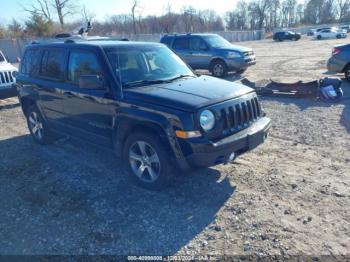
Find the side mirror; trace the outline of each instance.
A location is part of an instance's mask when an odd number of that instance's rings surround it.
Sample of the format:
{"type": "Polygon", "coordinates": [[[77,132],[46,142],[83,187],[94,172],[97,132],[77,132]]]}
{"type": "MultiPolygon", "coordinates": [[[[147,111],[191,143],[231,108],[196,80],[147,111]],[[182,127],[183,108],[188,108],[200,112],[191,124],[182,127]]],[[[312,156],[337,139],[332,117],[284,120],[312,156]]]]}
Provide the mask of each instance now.
{"type": "Polygon", "coordinates": [[[79,87],[82,89],[87,89],[91,90],[104,89],[104,85],[103,81],[99,75],[81,75],[79,79],[79,87]]]}

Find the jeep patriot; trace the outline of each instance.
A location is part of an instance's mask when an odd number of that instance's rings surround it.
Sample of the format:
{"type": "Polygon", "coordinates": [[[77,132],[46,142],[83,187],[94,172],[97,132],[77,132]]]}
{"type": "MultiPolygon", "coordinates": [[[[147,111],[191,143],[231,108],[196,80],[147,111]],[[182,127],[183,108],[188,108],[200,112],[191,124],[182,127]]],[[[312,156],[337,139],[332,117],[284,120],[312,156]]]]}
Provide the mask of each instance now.
{"type": "Polygon", "coordinates": [[[121,157],[131,180],[138,185],[148,189],[160,189],[169,183],[176,172],[172,172],[175,168],[184,171],[194,167],[207,167],[223,163],[232,162],[236,156],[254,148],[263,143],[270,127],[270,119],[266,117],[254,90],[245,86],[209,76],[198,76],[172,51],[163,44],[119,41],[71,40],[64,41],[33,43],[26,47],[17,79],[17,88],[21,104],[31,136],[37,143],[46,144],[54,139],[54,134],[63,134],[115,150],[116,156],[121,157]]]}

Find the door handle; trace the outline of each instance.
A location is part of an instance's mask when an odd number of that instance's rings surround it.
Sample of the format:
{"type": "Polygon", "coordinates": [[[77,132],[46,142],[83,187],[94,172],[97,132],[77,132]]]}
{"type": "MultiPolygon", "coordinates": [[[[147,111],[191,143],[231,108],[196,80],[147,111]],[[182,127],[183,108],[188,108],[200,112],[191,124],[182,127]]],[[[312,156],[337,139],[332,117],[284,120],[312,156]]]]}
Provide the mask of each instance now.
{"type": "Polygon", "coordinates": [[[73,93],[68,91],[69,92],[63,92],[63,95],[68,98],[70,98],[74,97],[74,94],[73,93]]]}

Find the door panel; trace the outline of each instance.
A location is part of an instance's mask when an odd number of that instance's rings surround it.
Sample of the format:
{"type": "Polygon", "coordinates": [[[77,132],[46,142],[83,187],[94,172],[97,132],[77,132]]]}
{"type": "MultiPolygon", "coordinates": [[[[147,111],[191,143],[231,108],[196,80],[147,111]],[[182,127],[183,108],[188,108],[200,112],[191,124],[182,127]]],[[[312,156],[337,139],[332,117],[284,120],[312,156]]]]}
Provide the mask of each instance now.
{"type": "Polygon", "coordinates": [[[191,37],[189,43],[190,49],[189,53],[191,54],[189,56],[190,64],[193,65],[193,68],[200,69],[208,69],[212,56],[209,49],[208,45],[199,37],[191,37]]]}
{"type": "Polygon", "coordinates": [[[103,71],[100,65],[99,56],[92,51],[78,50],[73,50],[69,52],[68,65],[67,82],[62,93],[64,97],[62,104],[64,109],[65,119],[65,123],[72,133],[80,138],[87,139],[91,142],[101,144],[108,147],[111,146],[112,130],[116,112],[117,104],[109,94],[109,90],[107,86],[101,89],[94,90],[86,89],[82,86],[79,86],[79,80],[81,75],[96,75],[104,79],[103,71]]]}

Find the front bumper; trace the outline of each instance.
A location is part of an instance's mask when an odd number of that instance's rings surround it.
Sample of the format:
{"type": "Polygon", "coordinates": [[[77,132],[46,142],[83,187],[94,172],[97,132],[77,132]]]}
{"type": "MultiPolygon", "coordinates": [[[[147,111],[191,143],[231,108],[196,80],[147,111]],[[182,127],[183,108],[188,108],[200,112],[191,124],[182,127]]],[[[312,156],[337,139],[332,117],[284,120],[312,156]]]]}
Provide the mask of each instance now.
{"type": "MultiPolygon", "coordinates": [[[[230,136],[218,141],[211,141],[204,139],[194,139],[190,141],[187,141],[188,145],[192,148],[192,153],[186,157],[186,161],[189,166],[202,167],[208,167],[228,162],[230,155],[234,152],[236,156],[253,149],[264,142],[271,126],[271,119],[264,117],[248,128],[230,136]]],[[[180,167],[187,166],[182,163],[181,162],[180,167]]]]}
{"type": "Polygon", "coordinates": [[[251,55],[253,56],[248,56],[236,59],[226,59],[226,63],[230,71],[235,70],[242,70],[248,68],[248,67],[256,64],[256,59],[255,55],[251,55]]]}
{"type": "Polygon", "coordinates": [[[0,85],[0,99],[3,99],[11,97],[17,96],[17,91],[14,85],[15,84],[10,84],[8,85],[0,85]]]}
{"type": "Polygon", "coordinates": [[[346,67],[347,62],[343,61],[343,60],[338,58],[334,56],[330,58],[329,59],[327,62],[327,68],[329,72],[340,73],[342,73],[344,69],[345,65],[346,67]]]}

